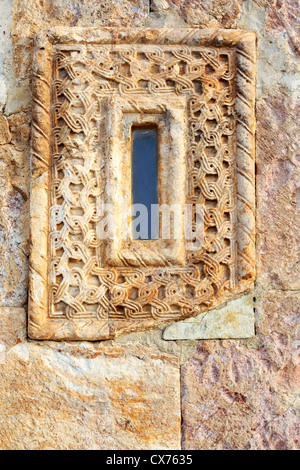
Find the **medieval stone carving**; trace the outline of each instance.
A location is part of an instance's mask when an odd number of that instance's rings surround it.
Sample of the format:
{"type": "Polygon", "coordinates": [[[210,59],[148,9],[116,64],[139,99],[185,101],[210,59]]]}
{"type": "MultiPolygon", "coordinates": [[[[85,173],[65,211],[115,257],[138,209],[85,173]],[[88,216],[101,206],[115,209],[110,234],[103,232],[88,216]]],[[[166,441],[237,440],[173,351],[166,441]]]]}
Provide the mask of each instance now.
{"type": "Polygon", "coordinates": [[[33,103],[30,286],[29,313],[29,336],[38,339],[78,339],[93,340],[110,338],[122,332],[135,330],[194,316],[250,288],[254,280],[254,233],[254,122],[255,34],[248,31],[180,29],[75,29],[44,32],[37,38],[33,72],[33,103]],[[161,191],[163,202],[204,206],[204,233],[201,246],[190,250],[183,238],[167,243],[163,240],[152,240],[145,243],[119,238],[119,212],[129,191],[127,172],[129,161],[127,157],[131,124],[151,122],[161,127],[162,136],[161,157],[161,191]],[[115,209],[116,236],[111,242],[98,235],[103,228],[102,201],[110,202],[115,209]]]}

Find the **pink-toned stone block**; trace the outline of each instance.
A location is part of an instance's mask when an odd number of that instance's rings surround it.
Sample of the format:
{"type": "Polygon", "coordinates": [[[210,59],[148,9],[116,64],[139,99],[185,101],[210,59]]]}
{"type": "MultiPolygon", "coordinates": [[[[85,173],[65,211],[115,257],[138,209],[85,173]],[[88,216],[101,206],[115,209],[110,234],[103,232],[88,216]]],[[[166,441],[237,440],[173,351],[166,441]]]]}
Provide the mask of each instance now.
{"type": "Polygon", "coordinates": [[[219,342],[205,341],[201,342],[196,351],[183,367],[182,374],[183,449],[223,449],[242,450],[259,449],[286,450],[299,448],[299,423],[297,415],[298,399],[300,387],[299,346],[297,331],[299,320],[299,295],[279,293],[274,291],[258,299],[256,310],[260,321],[257,332],[258,336],[256,340],[249,343],[224,341],[219,342]]]}

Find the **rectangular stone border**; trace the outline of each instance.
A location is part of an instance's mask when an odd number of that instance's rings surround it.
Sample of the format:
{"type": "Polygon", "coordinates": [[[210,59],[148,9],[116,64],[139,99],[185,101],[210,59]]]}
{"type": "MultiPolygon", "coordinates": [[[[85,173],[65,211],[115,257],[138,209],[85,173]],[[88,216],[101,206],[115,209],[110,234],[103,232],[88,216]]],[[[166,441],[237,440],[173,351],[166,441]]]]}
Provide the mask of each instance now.
{"type": "MultiPolygon", "coordinates": [[[[198,46],[227,47],[236,47],[236,80],[237,92],[236,96],[237,130],[237,233],[238,273],[239,284],[235,294],[249,290],[253,284],[255,275],[255,188],[254,183],[255,166],[255,117],[254,113],[255,95],[255,75],[256,37],[253,31],[223,30],[174,29],[110,28],[56,28],[42,33],[36,38],[33,66],[33,109],[31,171],[31,201],[30,205],[31,237],[29,281],[29,322],[28,333],[30,337],[41,339],[85,339],[90,340],[103,339],[111,337],[107,320],[90,322],[69,320],[53,321],[48,318],[48,275],[47,252],[48,230],[48,203],[49,167],[51,160],[51,122],[50,113],[53,45],[60,43],[61,50],[67,50],[77,44],[159,44],[163,45],[182,44],[198,46]]],[[[229,293],[220,296],[219,302],[231,298],[229,293]]]]}

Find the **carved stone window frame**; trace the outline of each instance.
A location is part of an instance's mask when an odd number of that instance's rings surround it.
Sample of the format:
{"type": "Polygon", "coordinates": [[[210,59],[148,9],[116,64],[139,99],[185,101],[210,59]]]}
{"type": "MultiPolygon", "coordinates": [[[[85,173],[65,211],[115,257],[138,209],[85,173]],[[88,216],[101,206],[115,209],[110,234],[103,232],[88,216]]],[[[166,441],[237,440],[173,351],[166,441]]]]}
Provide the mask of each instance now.
{"type": "MultiPolygon", "coordinates": [[[[31,203],[30,207],[31,229],[29,308],[29,337],[37,339],[72,340],[96,340],[112,338],[117,334],[151,327],[194,316],[239,295],[252,287],[255,276],[255,187],[254,183],[255,139],[254,103],[255,99],[255,33],[247,31],[227,30],[112,28],[93,29],[75,28],[70,29],[59,28],[40,34],[36,39],[33,66],[33,116],[31,170],[31,203]],[[59,306],[59,294],[64,288],[65,278],[59,284],[55,279],[58,260],[49,255],[58,242],[51,221],[55,220],[60,209],[55,206],[54,196],[57,182],[53,176],[53,163],[59,131],[52,122],[57,110],[54,98],[56,81],[53,58],[56,54],[102,46],[110,46],[116,49],[122,44],[142,49],[144,45],[150,45],[160,48],[207,48],[215,52],[222,50],[227,57],[234,75],[225,79],[231,80],[235,87],[233,112],[235,120],[234,141],[234,183],[231,192],[233,208],[230,221],[231,231],[231,244],[224,261],[231,274],[226,282],[218,279],[215,270],[215,261],[209,250],[201,254],[204,265],[202,278],[196,264],[191,261],[184,266],[174,266],[172,272],[158,266],[152,273],[151,281],[153,303],[144,310],[141,303],[137,309],[122,306],[122,313],[113,305],[118,305],[118,296],[124,296],[130,286],[144,298],[147,294],[148,274],[134,269],[128,270],[120,268],[117,275],[114,270],[106,270],[98,267],[93,256],[89,261],[89,271],[102,282],[89,292],[90,298],[99,299],[99,308],[93,312],[82,309],[71,308],[67,311],[51,310],[53,305],[59,306]],[[170,305],[177,304],[179,311],[165,308],[166,303],[155,297],[156,287],[160,278],[170,305]],[[118,276],[123,277],[123,281],[118,281],[118,276]]],[[[68,86],[60,81],[60,87],[68,86]]]]}
{"type": "Polygon", "coordinates": [[[103,135],[111,134],[111,138],[106,140],[108,145],[107,154],[107,173],[104,179],[106,183],[105,196],[106,203],[114,207],[115,220],[110,224],[116,229],[113,237],[107,241],[105,257],[108,266],[123,266],[128,263],[133,266],[164,266],[170,263],[184,265],[184,211],[186,176],[186,156],[185,139],[182,139],[182,135],[186,135],[186,100],[178,96],[176,100],[154,99],[144,98],[133,100],[121,98],[114,98],[106,99],[105,108],[106,119],[104,124],[108,130],[103,130],[103,135]],[[131,206],[131,132],[132,126],[155,124],[158,130],[159,144],[158,178],[159,204],[178,205],[181,209],[181,237],[165,240],[156,240],[140,241],[134,240],[130,237],[129,228],[122,238],[121,233],[123,221],[122,216],[127,213],[123,209],[131,206]]]}

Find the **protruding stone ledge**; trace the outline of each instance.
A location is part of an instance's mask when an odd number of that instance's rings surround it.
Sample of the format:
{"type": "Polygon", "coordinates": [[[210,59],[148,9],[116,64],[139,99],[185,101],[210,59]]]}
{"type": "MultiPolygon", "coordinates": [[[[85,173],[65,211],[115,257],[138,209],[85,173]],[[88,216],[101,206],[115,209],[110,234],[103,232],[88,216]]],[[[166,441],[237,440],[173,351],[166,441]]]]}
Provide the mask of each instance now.
{"type": "Polygon", "coordinates": [[[193,318],[175,323],[167,327],[163,333],[163,339],[168,340],[183,340],[206,339],[228,339],[247,338],[255,336],[254,323],[253,295],[251,293],[231,301],[221,308],[208,311],[193,318]]]}

